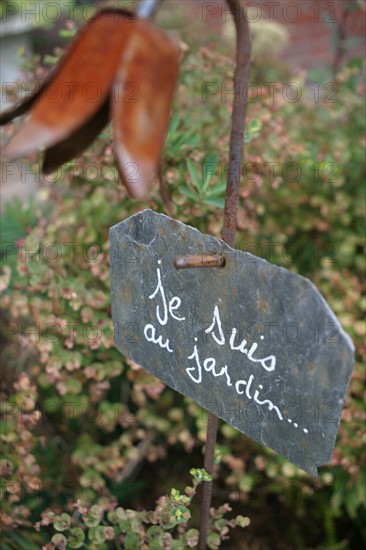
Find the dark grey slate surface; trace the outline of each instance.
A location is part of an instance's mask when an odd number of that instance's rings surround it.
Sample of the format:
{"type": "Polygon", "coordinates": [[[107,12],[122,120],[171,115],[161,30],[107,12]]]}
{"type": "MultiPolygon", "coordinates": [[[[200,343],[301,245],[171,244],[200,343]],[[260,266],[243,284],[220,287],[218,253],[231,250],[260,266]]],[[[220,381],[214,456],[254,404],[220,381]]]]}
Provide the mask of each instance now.
{"type": "Polygon", "coordinates": [[[312,475],[317,475],[317,467],[329,462],[335,442],[345,394],[354,362],[354,348],[352,342],[315,286],[308,280],[247,253],[232,249],[223,242],[168,217],[146,210],[111,228],[110,239],[112,310],[116,344],[119,350],[177,391],[189,397],[256,441],[275,450],[312,475]],[[176,270],[172,264],[177,255],[214,253],[223,253],[227,260],[224,268],[176,270]]]}

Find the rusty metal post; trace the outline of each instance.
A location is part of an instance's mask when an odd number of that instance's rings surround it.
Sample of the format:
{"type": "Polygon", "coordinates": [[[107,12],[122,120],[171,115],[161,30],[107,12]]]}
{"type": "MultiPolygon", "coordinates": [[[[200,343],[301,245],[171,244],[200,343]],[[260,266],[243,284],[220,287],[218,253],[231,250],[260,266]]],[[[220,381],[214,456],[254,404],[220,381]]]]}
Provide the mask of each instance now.
{"type": "MultiPolygon", "coordinates": [[[[222,236],[224,241],[231,246],[234,247],[237,221],[237,211],[238,207],[240,178],[243,159],[244,132],[247,102],[247,90],[249,82],[251,58],[251,45],[248,22],[244,8],[240,1],[234,0],[226,0],[234,19],[237,33],[236,69],[234,79],[235,94],[232,118],[232,124],[229,154],[228,177],[225,202],[224,221],[222,236]]],[[[207,530],[212,497],[212,481],[203,482],[200,530],[199,550],[205,550],[207,543],[207,530]]],[[[207,434],[204,463],[204,469],[213,476],[215,447],[216,443],[218,418],[213,414],[209,412],[208,417],[207,434]]]]}

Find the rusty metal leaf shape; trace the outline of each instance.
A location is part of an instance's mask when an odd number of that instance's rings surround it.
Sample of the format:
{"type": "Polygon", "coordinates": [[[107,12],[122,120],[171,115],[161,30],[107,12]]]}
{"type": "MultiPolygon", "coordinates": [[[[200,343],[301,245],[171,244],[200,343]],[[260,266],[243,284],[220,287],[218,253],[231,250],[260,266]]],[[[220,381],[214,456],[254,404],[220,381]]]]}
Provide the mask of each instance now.
{"type": "Polygon", "coordinates": [[[114,149],[121,176],[124,180],[129,192],[144,197],[146,183],[151,179],[154,172],[159,165],[166,131],[169,121],[172,100],[179,72],[179,50],[168,35],[164,35],[159,29],[146,20],[141,20],[139,25],[130,41],[128,50],[129,62],[121,64],[118,72],[113,94],[112,109],[112,118],[114,141],[114,149]],[[119,95],[126,83],[138,83],[137,87],[129,91],[130,101],[125,97],[121,102],[119,95]],[[129,178],[126,169],[131,174],[130,163],[138,158],[137,173],[129,178]]]}
{"type": "Polygon", "coordinates": [[[65,139],[46,149],[44,156],[42,171],[46,175],[55,172],[61,166],[76,157],[82,154],[84,150],[90,146],[108,123],[109,121],[109,98],[90,120],[87,120],[84,124],[65,139]]]}
{"type": "Polygon", "coordinates": [[[158,171],[174,93],[179,73],[179,49],[175,40],[148,20],[135,18],[130,14],[121,10],[106,9],[90,20],[79,33],[62,59],[36,93],[0,116],[0,124],[4,124],[30,109],[30,113],[23,125],[5,149],[4,155],[9,160],[21,157],[33,152],[41,147],[46,149],[43,168],[44,173],[50,173],[66,162],[79,155],[91,144],[111,118],[113,123],[114,149],[119,172],[131,197],[136,198],[147,198],[152,180],[158,171]]]}

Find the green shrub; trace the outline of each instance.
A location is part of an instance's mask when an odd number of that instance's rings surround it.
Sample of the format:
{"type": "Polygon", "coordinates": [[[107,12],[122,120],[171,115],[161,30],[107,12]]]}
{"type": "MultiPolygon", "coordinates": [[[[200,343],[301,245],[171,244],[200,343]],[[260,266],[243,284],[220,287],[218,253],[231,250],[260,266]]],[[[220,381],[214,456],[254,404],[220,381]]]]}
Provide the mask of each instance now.
{"type": "MultiPolygon", "coordinates": [[[[187,490],[183,485],[159,501],[151,513],[139,510],[148,496],[135,478],[141,466],[178,456],[180,476],[191,469],[190,458],[199,454],[205,439],[205,414],[195,403],[178,395],[118,353],[114,346],[110,309],[108,253],[108,228],[147,205],[130,201],[118,180],[112,158],[110,129],[106,130],[83,157],[60,170],[55,179],[42,180],[42,206],[35,208],[32,229],[21,233],[17,265],[11,264],[3,271],[1,308],[6,330],[6,376],[2,398],[4,415],[2,477],[4,548],[45,548],[114,547],[137,548],[140,543],[155,548],[184,548],[197,546],[196,507],[191,502],[198,480],[187,490]]],[[[246,164],[240,200],[237,248],[248,250],[311,278],[318,286],[357,345],[358,357],[331,466],[323,467],[319,479],[313,480],[282,458],[242,436],[228,425],[220,424],[215,483],[228,495],[227,499],[238,512],[248,509],[248,499],[256,501],[252,510],[271,518],[273,503],[292,514],[280,534],[283,544],[320,548],[359,543],[364,533],[366,503],[363,488],[366,475],[361,465],[365,452],[362,436],[365,414],[362,398],[361,338],[364,331],[362,201],[361,188],[364,138],[363,103],[359,81],[360,68],[354,62],[341,71],[337,103],[315,102],[307,97],[296,103],[285,101],[281,93],[251,102],[246,137],[246,164]],[[289,178],[283,167],[291,161],[301,168],[301,175],[289,178]],[[273,173],[265,173],[264,163],[273,163],[273,173]],[[262,488],[270,487],[272,502],[262,488]],[[254,163],[262,167],[259,176],[254,163]]],[[[233,65],[229,58],[203,47],[198,53],[188,49],[184,56],[182,75],[164,157],[164,177],[172,195],[176,217],[208,233],[220,235],[226,164],[230,123],[230,103],[222,102],[218,94],[202,104],[202,81],[225,82],[230,89],[233,65]],[[204,171],[208,163],[218,166],[211,175],[204,171]]],[[[247,526],[247,519],[226,520],[223,516],[231,507],[225,504],[211,514],[210,548],[218,548],[232,526],[247,526]]],[[[149,489],[154,495],[170,491],[149,478],[149,489]]],[[[156,188],[149,207],[165,211],[156,188]]],[[[275,527],[267,521],[267,535],[275,527]]],[[[305,89],[304,79],[298,85],[305,89]]]]}

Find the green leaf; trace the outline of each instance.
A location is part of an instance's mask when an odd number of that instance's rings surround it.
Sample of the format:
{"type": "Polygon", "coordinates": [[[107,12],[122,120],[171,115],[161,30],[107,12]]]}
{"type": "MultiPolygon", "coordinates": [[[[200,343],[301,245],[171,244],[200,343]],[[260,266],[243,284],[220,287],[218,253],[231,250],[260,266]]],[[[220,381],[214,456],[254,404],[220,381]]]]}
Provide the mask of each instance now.
{"type": "Polygon", "coordinates": [[[168,132],[168,137],[169,135],[170,134],[175,134],[178,129],[180,123],[180,119],[176,116],[173,116],[171,120],[168,132]]]}
{"type": "Polygon", "coordinates": [[[73,528],[68,536],[68,546],[70,546],[70,548],[80,548],[82,547],[85,540],[85,536],[84,532],[81,528],[75,527],[77,528],[73,528]]]}
{"type": "Polygon", "coordinates": [[[221,209],[224,208],[225,202],[224,198],[214,197],[210,198],[206,198],[204,201],[206,204],[217,207],[221,209]]]}
{"type": "Polygon", "coordinates": [[[260,131],[262,127],[262,125],[261,121],[255,120],[253,120],[249,125],[246,132],[245,131],[244,142],[246,143],[250,142],[252,139],[258,137],[260,131]]]}
{"type": "Polygon", "coordinates": [[[193,191],[186,187],[181,186],[180,185],[179,190],[182,194],[187,196],[192,200],[195,202],[198,202],[196,201],[200,199],[199,198],[193,191]]]}
{"type": "Polygon", "coordinates": [[[190,473],[194,478],[195,479],[200,482],[205,481],[212,481],[212,476],[204,469],[203,468],[199,469],[195,468],[190,469],[190,473]]]}
{"type": "Polygon", "coordinates": [[[185,139],[185,144],[190,146],[192,147],[196,146],[199,140],[198,136],[196,135],[191,135],[185,139]]]}
{"type": "Polygon", "coordinates": [[[235,519],[235,523],[237,526],[245,528],[246,527],[250,525],[250,518],[242,516],[243,515],[238,515],[235,519]]]}
{"type": "Polygon", "coordinates": [[[105,531],[105,527],[103,526],[97,526],[95,530],[95,538],[97,542],[103,542],[105,541],[105,537],[104,533],[105,531]]]}
{"type": "Polygon", "coordinates": [[[252,133],[258,133],[260,130],[262,126],[262,124],[261,122],[257,120],[253,120],[249,125],[249,131],[252,133]]]}
{"type": "Polygon", "coordinates": [[[71,519],[69,515],[65,513],[61,513],[63,514],[56,516],[55,520],[54,521],[54,528],[58,531],[62,532],[68,530],[70,525],[71,519]]]}
{"type": "Polygon", "coordinates": [[[226,182],[220,182],[222,183],[217,183],[208,189],[207,193],[206,194],[207,197],[222,195],[225,192],[227,184],[226,182]]]}
{"type": "Polygon", "coordinates": [[[136,550],[136,549],[141,547],[141,539],[139,535],[135,533],[131,532],[124,537],[124,546],[126,550],[136,550]]]}
{"type": "Polygon", "coordinates": [[[50,66],[54,65],[58,62],[58,58],[57,56],[53,56],[49,54],[46,54],[43,59],[43,63],[46,65],[50,66]]]}
{"type": "Polygon", "coordinates": [[[85,519],[85,524],[89,527],[95,527],[100,524],[101,520],[102,520],[103,512],[99,506],[95,505],[93,506],[92,506],[88,515],[85,519]]]}
{"type": "Polygon", "coordinates": [[[201,195],[203,191],[203,182],[201,178],[200,178],[195,165],[192,161],[191,159],[187,159],[187,166],[193,183],[201,195]]]}
{"type": "Polygon", "coordinates": [[[199,538],[199,531],[196,529],[189,529],[186,534],[186,539],[188,547],[194,547],[198,544],[199,538]]]}
{"type": "Polygon", "coordinates": [[[55,546],[56,548],[60,550],[64,550],[66,548],[67,540],[65,536],[59,533],[57,533],[52,537],[51,541],[55,546]]]}
{"type": "Polygon", "coordinates": [[[209,549],[214,550],[218,550],[220,546],[221,540],[221,539],[219,535],[215,533],[211,533],[207,538],[207,545],[209,549]]]}
{"type": "Polygon", "coordinates": [[[154,525],[152,526],[151,526],[147,529],[146,534],[149,539],[151,538],[155,538],[159,537],[164,534],[164,531],[160,526],[154,525]]]}
{"type": "Polygon", "coordinates": [[[63,38],[69,39],[74,37],[76,33],[77,32],[73,29],[62,29],[59,31],[59,35],[62,39],[63,38]]]}
{"type": "Polygon", "coordinates": [[[204,191],[206,191],[211,181],[213,176],[217,170],[218,164],[218,155],[215,153],[211,155],[203,162],[202,167],[203,192],[204,191]]]}
{"type": "Polygon", "coordinates": [[[191,515],[189,509],[184,506],[179,506],[176,508],[172,505],[171,513],[174,518],[175,522],[179,524],[180,523],[184,523],[188,521],[190,519],[191,515]]]}

